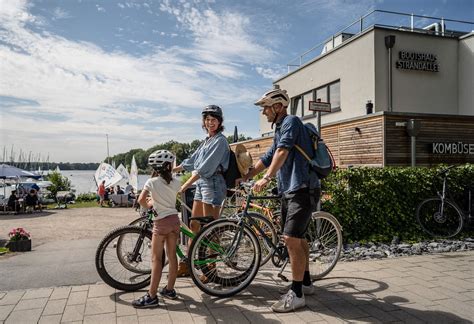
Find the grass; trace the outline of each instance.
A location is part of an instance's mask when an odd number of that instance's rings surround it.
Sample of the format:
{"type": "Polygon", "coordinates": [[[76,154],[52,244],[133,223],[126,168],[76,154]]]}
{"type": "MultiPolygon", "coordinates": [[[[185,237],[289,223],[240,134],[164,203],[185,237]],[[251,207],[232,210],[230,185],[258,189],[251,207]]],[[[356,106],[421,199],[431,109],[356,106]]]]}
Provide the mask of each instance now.
{"type": "Polygon", "coordinates": [[[0,247],[0,254],[6,253],[9,252],[9,249],[4,247],[0,247]]]}
{"type": "MultiPolygon", "coordinates": [[[[80,201],[82,202],[77,202],[73,204],[67,204],[67,208],[84,208],[95,207],[99,207],[99,206],[96,201],[80,201]]],[[[47,209],[56,209],[54,208],[58,205],[54,204],[48,204],[47,207],[47,209]]]]}

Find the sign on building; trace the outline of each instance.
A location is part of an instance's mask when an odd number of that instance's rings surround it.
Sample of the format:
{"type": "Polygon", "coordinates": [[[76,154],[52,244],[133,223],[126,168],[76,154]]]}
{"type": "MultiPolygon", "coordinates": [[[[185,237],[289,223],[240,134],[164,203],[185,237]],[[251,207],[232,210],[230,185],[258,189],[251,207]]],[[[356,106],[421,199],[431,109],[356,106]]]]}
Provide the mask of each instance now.
{"type": "Polygon", "coordinates": [[[331,104],[326,102],[314,101],[310,101],[309,104],[309,110],[313,111],[326,112],[331,112],[331,104]]]}

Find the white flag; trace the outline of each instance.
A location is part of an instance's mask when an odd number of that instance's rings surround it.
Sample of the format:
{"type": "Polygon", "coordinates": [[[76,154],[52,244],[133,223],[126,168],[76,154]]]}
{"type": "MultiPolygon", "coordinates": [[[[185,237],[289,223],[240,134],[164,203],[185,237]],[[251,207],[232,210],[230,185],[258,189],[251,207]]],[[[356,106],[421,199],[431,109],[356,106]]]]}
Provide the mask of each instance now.
{"type": "Polygon", "coordinates": [[[101,163],[95,174],[95,179],[98,186],[104,179],[105,181],[105,186],[107,187],[112,186],[118,182],[122,179],[122,176],[112,166],[106,163],[101,163]]]}
{"type": "Polygon", "coordinates": [[[132,185],[136,193],[137,191],[138,193],[138,170],[135,158],[133,155],[131,164],[129,181],[130,185],[132,185]]]}

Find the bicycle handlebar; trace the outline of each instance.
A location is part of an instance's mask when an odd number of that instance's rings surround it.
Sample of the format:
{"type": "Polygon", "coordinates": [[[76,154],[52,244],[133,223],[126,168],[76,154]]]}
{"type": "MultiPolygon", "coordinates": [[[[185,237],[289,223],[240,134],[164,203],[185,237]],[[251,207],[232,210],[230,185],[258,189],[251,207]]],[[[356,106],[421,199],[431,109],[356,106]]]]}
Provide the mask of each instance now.
{"type": "Polygon", "coordinates": [[[446,176],[449,172],[449,170],[455,167],[456,167],[456,165],[453,165],[449,166],[446,168],[442,170],[438,171],[438,175],[445,175],[446,173],[446,176]]]}

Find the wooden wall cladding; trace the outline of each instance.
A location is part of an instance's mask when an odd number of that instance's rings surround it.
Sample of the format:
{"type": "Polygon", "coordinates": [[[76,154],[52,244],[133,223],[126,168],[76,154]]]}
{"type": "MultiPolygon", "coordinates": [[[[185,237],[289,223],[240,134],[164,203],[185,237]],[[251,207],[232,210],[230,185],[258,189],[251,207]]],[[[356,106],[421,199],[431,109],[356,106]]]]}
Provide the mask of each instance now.
{"type": "Polygon", "coordinates": [[[397,116],[389,115],[385,116],[386,141],[386,165],[399,166],[411,165],[411,138],[407,133],[405,127],[396,126],[396,123],[405,122],[412,118],[420,121],[421,125],[420,131],[416,138],[416,166],[433,166],[441,163],[448,164],[455,164],[474,163],[474,154],[460,154],[454,153],[438,154],[433,154],[433,143],[460,143],[474,145],[474,116],[456,116],[412,115],[408,114],[403,116],[397,116]]]}

